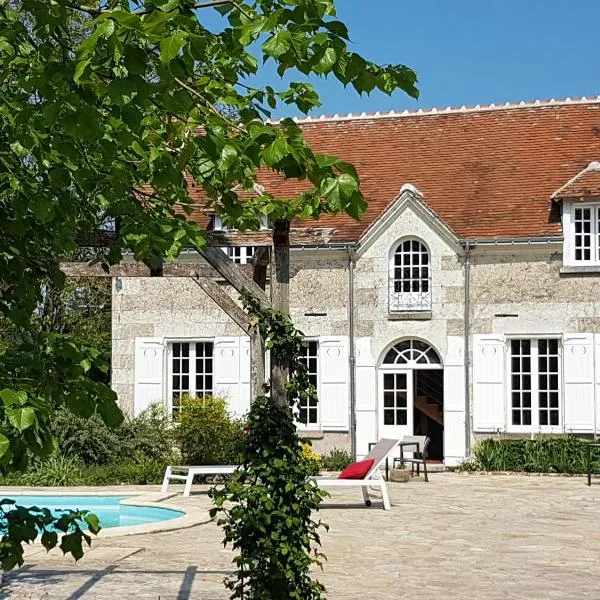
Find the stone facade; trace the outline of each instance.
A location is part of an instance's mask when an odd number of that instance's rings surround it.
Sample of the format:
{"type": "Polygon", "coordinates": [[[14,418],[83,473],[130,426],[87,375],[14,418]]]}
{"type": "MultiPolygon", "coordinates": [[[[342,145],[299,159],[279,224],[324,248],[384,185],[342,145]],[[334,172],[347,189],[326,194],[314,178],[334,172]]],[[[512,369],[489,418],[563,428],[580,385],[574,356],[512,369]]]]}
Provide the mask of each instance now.
{"type": "MultiPolygon", "coordinates": [[[[507,380],[497,402],[503,402],[504,417],[497,411],[495,425],[480,426],[476,405],[487,402],[487,390],[472,373],[478,366],[480,344],[494,339],[501,353],[511,335],[526,338],[580,334],[593,343],[600,331],[600,278],[592,274],[566,274],[562,272],[562,244],[559,239],[533,244],[475,244],[470,252],[469,367],[464,358],[465,310],[465,255],[463,247],[415,195],[399,197],[393,213],[381,216],[378,230],[367,234],[352,254],[348,248],[299,249],[291,251],[290,312],[295,324],[308,338],[335,344],[327,352],[340,354],[343,368],[334,375],[318,373],[323,382],[321,403],[338,402],[337,413],[328,416],[324,423],[303,432],[319,453],[337,447],[349,449],[351,444],[348,363],[350,257],[354,259],[354,307],[356,362],[356,435],[358,455],[366,455],[368,444],[383,436],[412,434],[411,418],[405,427],[389,428],[383,422],[383,358],[389,349],[402,340],[419,340],[431,346],[440,358],[444,373],[444,456],[448,464],[456,464],[468,450],[468,442],[506,428],[501,422],[509,412],[508,374],[503,372],[498,376],[507,380]],[[431,310],[416,314],[390,314],[388,301],[391,261],[397,244],[407,237],[419,239],[429,250],[431,285],[431,310]],[[465,374],[468,378],[470,411],[466,414],[465,374]]],[[[245,335],[192,280],[181,278],[122,279],[113,282],[113,384],[123,408],[130,413],[136,411],[136,340],[198,340],[245,335]]],[[[168,398],[165,361],[156,368],[165,370],[161,386],[168,398]]],[[[422,366],[413,364],[394,372],[422,370],[422,366]]],[[[570,431],[589,433],[587,427],[576,425],[570,431]]],[[[248,390],[247,385],[240,380],[239,390],[248,390]]],[[[593,381],[594,389],[600,389],[600,381],[593,381]]],[[[232,296],[237,295],[222,282],[232,296]]],[[[564,387],[569,384],[566,370],[564,387]]]]}

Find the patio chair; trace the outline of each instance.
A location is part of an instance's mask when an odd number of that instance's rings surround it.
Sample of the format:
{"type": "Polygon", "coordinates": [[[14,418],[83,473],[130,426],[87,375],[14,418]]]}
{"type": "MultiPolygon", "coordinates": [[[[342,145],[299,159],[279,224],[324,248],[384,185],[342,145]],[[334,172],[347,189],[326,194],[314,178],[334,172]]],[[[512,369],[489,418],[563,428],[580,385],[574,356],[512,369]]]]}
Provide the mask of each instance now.
{"type": "Polygon", "coordinates": [[[381,473],[379,468],[400,443],[400,439],[392,439],[382,438],[377,443],[363,460],[373,459],[373,463],[363,479],[349,479],[339,478],[335,479],[325,478],[315,478],[314,480],[317,486],[324,488],[335,487],[333,488],[360,487],[362,491],[364,501],[366,506],[371,506],[371,501],[369,497],[368,488],[378,488],[382,496],[383,506],[384,510],[390,510],[391,508],[385,479],[381,473]]]}
{"type": "Polygon", "coordinates": [[[428,436],[404,436],[400,444],[400,457],[393,460],[401,465],[409,462],[413,473],[415,464],[417,468],[417,475],[420,475],[420,467],[423,466],[424,476],[426,482],[428,482],[427,463],[427,451],[430,440],[428,436]],[[407,450],[413,455],[409,456],[404,456],[404,452],[407,450]]]}
{"type": "Polygon", "coordinates": [[[231,465],[210,465],[188,466],[175,466],[167,466],[162,484],[161,493],[165,495],[168,491],[168,487],[171,480],[185,481],[183,496],[187,497],[190,495],[194,477],[200,475],[228,475],[233,473],[239,467],[231,465]]]}

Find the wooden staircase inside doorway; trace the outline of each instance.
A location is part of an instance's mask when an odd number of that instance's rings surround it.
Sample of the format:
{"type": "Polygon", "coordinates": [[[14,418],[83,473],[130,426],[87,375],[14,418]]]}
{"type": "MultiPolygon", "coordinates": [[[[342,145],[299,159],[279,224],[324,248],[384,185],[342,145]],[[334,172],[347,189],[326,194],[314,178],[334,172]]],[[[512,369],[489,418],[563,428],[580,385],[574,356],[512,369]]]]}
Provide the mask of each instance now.
{"type": "Polygon", "coordinates": [[[414,407],[427,416],[439,424],[443,426],[443,410],[441,404],[425,396],[415,396],[414,401],[414,407]]]}

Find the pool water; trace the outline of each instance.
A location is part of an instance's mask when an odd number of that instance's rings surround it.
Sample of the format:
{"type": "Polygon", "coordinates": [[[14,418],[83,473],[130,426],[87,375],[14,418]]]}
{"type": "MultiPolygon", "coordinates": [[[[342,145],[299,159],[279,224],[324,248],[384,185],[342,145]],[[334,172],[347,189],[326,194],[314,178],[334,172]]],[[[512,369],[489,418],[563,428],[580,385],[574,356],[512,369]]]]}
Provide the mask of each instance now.
{"type": "Polygon", "coordinates": [[[69,509],[74,510],[86,510],[97,515],[103,528],[138,525],[169,520],[182,516],[184,513],[176,510],[159,507],[144,507],[119,504],[130,496],[75,496],[65,495],[61,496],[51,495],[11,495],[5,496],[14,500],[18,505],[28,507],[35,506],[48,508],[58,516],[62,512],[69,509]]]}

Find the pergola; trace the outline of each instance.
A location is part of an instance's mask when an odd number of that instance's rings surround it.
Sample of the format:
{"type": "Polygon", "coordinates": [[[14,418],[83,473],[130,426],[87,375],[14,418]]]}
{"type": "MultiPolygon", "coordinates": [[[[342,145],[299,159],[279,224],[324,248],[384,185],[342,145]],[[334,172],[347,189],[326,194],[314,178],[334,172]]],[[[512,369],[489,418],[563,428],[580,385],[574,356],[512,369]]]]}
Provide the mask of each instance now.
{"type": "MultiPolygon", "coordinates": [[[[125,260],[106,271],[99,265],[88,262],[61,262],[61,269],[69,277],[189,277],[250,337],[251,353],[251,398],[261,393],[266,380],[265,367],[265,341],[261,336],[259,328],[236,302],[221,287],[215,279],[223,278],[239,292],[248,291],[257,298],[262,308],[272,308],[289,314],[289,259],[291,247],[312,247],[328,244],[336,230],[323,228],[291,228],[289,220],[281,219],[273,223],[273,228],[250,232],[228,231],[206,231],[207,248],[198,252],[207,264],[199,262],[195,264],[188,261],[165,262],[151,266],[146,263],[125,260]],[[223,252],[222,247],[251,246],[256,248],[251,265],[240,265],[235,263],[223,252]],[[270,268],[270,298],[266,293],[267,274],[270,268]]],[[[288,404],[286,385],[289,375],[289,365],[281,363],[274,355],[270,365],[271,396],[284,406],[288,404]]],[[[106,247],[114,243],[117,235],[113,232],[99,232],[94,239],[80,242],[85,246],[106,247]]]]}

